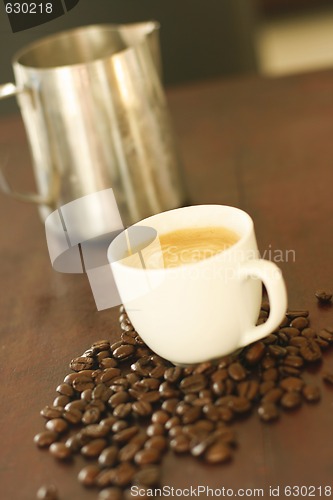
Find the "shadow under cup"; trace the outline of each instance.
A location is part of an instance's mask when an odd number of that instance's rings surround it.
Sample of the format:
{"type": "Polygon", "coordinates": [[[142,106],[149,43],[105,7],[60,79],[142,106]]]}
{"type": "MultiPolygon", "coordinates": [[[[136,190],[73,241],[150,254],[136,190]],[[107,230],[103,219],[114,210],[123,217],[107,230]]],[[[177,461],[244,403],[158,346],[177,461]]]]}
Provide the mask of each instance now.
{"type": "MultiPolygon", "coordinates": [[[[150,348],[161,356],[176,364],[190,364],[218,358],[246,345],[244,333],[257,329],[256,336],[261,338],[267,334],[255,326],[259,314],[262,296],[262,288],[261,275],[252,276],[248,272],[246,277],[240,274],[239,270],[250,261],[258,263],[258,250],[252,220],[248,214],[236,208],[217,205],[200,205],[177,209],[161,213],[140,221],[116,237],[108,249],[108,257],[119,293],[128,315],[135,329],[150,348]],[[239,240],[226,250],[194,263],[167,268],[163,268],[163,258],[159,242],[159,236],[172,231],[191,228],[216,227],[231,229],[239,236],[239,240]],[[160,267],[149,267],[149,259],[145,259],[153,247],[155,253],[160,251],[160,267]]],[[[276,268],[274,264],[263,261],[276,268]]]]}

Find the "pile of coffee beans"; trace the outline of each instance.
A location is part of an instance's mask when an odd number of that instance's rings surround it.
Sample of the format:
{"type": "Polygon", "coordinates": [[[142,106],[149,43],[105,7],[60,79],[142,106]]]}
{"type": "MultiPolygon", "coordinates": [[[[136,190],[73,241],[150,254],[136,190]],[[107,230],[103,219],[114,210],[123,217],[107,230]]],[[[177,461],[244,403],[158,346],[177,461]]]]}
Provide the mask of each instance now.
{"type": "MultiPolygon", "coordinates": [[[[231,423],[236,419],[255,410],[263,423],[278,419],[282,411],[290,411],[306,403],[317,403],[321,396],[319,387],[305,381],[302,376],[307,367],[322,360],[322,352],[333,343],[333,327],[316,332],[310,325],[308,311],[288,311],[280,327],[269,336],[245,348],[240,352],[219,360],[186,367],[175,366],[153,353],[144,343],[132,326],[124,308],[120,307],[121,340],[112,344],[107,339],[96,342],[79,357],[70,362],[71,372],[57,388],[57,395],[52,404],[42,409],[40,414],[46,419],[45,430],[33,438],[39,447],[48,447],[51,454],[59,460],[68,461],[78,452],[90,462],[80,471],[78,479],[84,486],[99,488],[99,500],[130,498],[130,485],[139,485],[142,491],[152,489],[160,484],[162,456],[170,449],[177,454],[189,454],[210,464],[219,464],[229,461],[235,452],[236,436],[231,423]]],[[[263,302],[258,323],[265,322],[269,314],[269,303],[263,302]]],[[[323,380],[333,385],[333,373],[323,373],[323,380]]],[[[43,497],[56,499],[57,495],[43,497]]]]}

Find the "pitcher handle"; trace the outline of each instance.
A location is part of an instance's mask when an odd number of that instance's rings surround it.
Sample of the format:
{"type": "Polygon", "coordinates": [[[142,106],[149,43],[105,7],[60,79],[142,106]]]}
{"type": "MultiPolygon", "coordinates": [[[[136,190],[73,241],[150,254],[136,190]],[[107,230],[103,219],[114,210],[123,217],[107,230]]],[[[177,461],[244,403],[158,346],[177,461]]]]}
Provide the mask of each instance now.
{"type": "MultiPolygon", "coordinates": [[[[7,179],[3,170],[0,165],[0,190],[5,194],[13,197],[21,201],[27,202],[31,202],[37,204],[53,205],[53,198],[51,195],[51,189],[47,196],[43,196],[39,194],[35,193],[22,193],[12,189],[7,179]]],[[[0,84],[0,99],[4,99],[9,97],[13,97],[17,95],[23,93],[28,91],[23,88],[18,88],[15,84],[11,83],[0,84]]]]}

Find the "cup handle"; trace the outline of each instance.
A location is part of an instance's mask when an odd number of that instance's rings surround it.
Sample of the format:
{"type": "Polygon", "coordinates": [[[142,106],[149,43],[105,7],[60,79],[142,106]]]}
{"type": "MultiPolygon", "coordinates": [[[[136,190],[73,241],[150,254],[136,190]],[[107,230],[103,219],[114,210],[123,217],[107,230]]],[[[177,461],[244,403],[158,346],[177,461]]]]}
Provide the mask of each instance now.
{"type": "Polygon", "coordinates": [[[251,277],[259,278],[264,284],[267,291],[270,304],[270,313],[266,322],[260,325],[251,327],[245,332],[241,338],[239,347],[243,347],[249,344],[259,340],[273,332],[280,324],[287,310],[287,293],[285,283],[282,276],[281,270],[273,263],[269,261],[261,259],[254,259],[246,262],[241,265],[238,271],[238,276],[240,280],[245,280],[251,277]]]}
{"type": "MultiPolygon", "coordinates": [[[[21,201],[30,202],[37,204],[43,204],[48,205],[52,207],[54,203],[54,197],[52,194],[51,189],[47,196],[43,196],[39,194],[35,193],[21,193],[14,190],[11,187],[2,168],[0,166],[0,190],[5,194],[12,196],[12,197],[21,201]]],[[[15,96],[22,93],[27,92],[27,90],[22,88],[18,88],[15,84],[11,83],[7,83],[0,85],[0,99],[3,99],[15,96]]]]}

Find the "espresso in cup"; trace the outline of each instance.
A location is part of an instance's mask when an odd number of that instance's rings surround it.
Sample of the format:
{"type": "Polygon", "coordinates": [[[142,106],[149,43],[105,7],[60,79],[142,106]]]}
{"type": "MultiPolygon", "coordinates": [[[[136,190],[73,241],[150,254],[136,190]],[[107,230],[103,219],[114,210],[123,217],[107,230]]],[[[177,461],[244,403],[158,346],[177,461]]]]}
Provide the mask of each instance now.
{"type": "MultiPolygon", "coordinates": [[[[108,250],[108,257],[120,296],[132,325],[148,346],[159,355],[176,364],[186,365],[219,358],[266,336],[279,326],[287,309],[287,296],[284,282],[280,271],[274,263],[260,259],[252,220],[250,216],[238,208],[218,205],[198,205],[173,210],[157,214],[135,224],[129,230],[137,237],[131,239],[141,244],[132,246],[133,254],[122,260],[125,236],[121,233],[113,240],[108,250]],[[264,324],[256,325],[262,299],[262,283],[265,285],[270,303],[270,315],[264,324]],[[150,228],[152,237],[147,239],[144,234],[150,228]]],[[[130,243],[131,234],[125,235],[130,243]]]]}
{"type": "MultiPolygon", "coordinates": [[[[237,242],[240,238],[238,234],[230,229],[222,226],[208,226],[204,227],[192,227],[180,229],[157,235],[159,245],[151,245],[145,250],[144,257],[144,262],[148,268],[170,268],[188,264],[192,264],[204,259],[211,257],[229,248],[237,242]]],[[[127,264],[136,267],[141,262],[137,259],[128,259],[127,264]]],[[[130,253],[136,254],[136,248],[132,248],[125,257],[129,257],[130,253]]]]}

